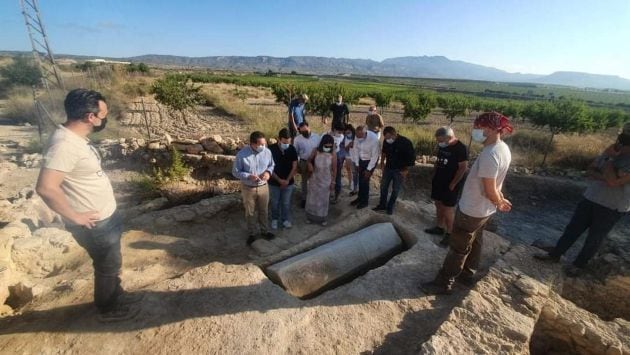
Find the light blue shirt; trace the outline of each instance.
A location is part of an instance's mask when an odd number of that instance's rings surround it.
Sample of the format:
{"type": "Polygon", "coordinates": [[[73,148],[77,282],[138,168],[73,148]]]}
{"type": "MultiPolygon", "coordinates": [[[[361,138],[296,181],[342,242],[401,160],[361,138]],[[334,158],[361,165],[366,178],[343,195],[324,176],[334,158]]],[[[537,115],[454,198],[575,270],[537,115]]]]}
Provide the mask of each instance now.
{"type": "Polygon", "coordinates": [[[293,115],[293,120],[297,127],[300,123],[304,122],[305,118],[305,104],[301,103],[303,104],[296,104],[291,107],[291,111],[293,115]]]}
{"type": "Polygon", "coordinates": [[[271,151],[266,146],[260,154],[254,150],[248,145],[239,151],[234,162],[232,171],[232,175],[240,180],[242,184],[254,187],[263,185],[267,182],[261,181],[253,181],[249,180],[250,175],[260,176],[266,171],[273,175],[274,163],[271,151]]]}

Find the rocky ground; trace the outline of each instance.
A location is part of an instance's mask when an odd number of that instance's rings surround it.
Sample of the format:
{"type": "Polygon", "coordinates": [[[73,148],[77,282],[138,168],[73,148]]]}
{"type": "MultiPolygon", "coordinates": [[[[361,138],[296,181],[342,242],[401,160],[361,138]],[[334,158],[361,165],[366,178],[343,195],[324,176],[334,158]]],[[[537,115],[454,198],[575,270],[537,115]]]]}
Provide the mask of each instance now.
{"type": "Polygon", "coordinates": [[[496,219],[494,224],[500,236],[490,232],[485,233],[483,279],[473,288],[459,285],[453,295],[436,297],[423,294],[418,285],[434,277],[447,251],[437,245],[438,239],[422,231],[433,223],[434,212],[426,193],[429,169],[420,166],[413,171],[394,216],[390,217],[367,210],[357,211],[349,207],[346,189],[341,202],[331,207],[329,226],[308,225],[295,200],[294,228],[278,231],[275,241],[260,240],[247,248],[239,194],[222,194],[190,204],[168,208],[166,199],[137,199],[142,195],[137,183],[138,163],[122,161],[107,167],[127,220],[123,243],[123,278],[126,289],[145,295],[138,318],[118,324],[99,324],[91,304],[92,278],[90,260],[32,191],[37,173],[36,158],[29,159],[31,168],[17,158],[34,133],[32,128],[0,125],[2,164],[0,170],[2,225],[0,232],[0,296],[4,297],[0,321],[0,353],[327,353],[453,353],[592,353],[621,354],[629,352],[628,293],[628,222],[626,217],[596,260],[597,271],[576,279],[564,278],[558,266],[535,263],[530,257],[537,249],[526,246],[537,239],[554,242],[570,215],[584,183],[572,180],[512,174],[506,184],[508,197],[514,201],[515,211],[496,219]],[[377,222],[392,222],[408,248],[385,264],[307,301],[292,297],[265,276],[264,267],[377,222]]]}

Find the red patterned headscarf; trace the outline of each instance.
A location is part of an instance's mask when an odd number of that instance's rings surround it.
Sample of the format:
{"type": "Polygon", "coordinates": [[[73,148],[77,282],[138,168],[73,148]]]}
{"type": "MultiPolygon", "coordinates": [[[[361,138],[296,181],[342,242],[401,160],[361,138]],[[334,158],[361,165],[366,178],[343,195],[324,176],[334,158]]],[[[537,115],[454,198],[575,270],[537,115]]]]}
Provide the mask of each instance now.
{"type": "Polygon", "coordinates": [[[480,115],[476,118],[474,122],[474,126],[480,127],[484,127],[500,131],[500,133],[513,133],[513,128],[509,121],[507,117],[500,113],[493,111],[491,112],[486,112],[480,115]]]}

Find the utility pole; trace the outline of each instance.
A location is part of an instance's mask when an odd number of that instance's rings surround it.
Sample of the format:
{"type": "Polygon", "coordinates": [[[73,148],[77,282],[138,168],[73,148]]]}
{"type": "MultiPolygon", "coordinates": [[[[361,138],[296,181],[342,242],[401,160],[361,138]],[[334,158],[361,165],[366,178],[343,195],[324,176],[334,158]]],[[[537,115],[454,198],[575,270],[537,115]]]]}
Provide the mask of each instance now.
{"type": "Polygon", "coordinates": [[[39,67],[42,74],[42,84],[49,92],[51,85],[61,89],[65,89],[62,77],[55,61],[41,17],[39,9],[38,0],[20,0],[20,4],[29,36],[35,61],[39,67]]]}

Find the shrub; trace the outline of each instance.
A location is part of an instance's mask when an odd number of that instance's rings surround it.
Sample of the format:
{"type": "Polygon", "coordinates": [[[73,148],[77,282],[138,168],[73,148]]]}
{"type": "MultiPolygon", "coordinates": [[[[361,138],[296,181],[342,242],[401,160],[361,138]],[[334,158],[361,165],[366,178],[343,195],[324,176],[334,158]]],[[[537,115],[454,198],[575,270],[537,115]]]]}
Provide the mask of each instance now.
{"type": "Polygon", "coordinates": [[[32,86],[40,84],[42,75],[38,67],[30,60],[23,56],[19,56],[14,58],[12,63],[4,67],[0,68],[0,74],[8,84],[9,86],[16,85],[32,86]]]}

